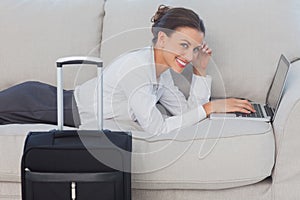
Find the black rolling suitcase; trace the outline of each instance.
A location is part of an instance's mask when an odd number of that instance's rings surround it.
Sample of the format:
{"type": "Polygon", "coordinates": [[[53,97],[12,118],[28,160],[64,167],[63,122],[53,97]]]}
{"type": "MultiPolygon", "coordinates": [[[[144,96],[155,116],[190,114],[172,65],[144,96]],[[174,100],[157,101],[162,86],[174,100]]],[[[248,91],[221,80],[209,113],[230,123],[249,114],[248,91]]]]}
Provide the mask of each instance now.
{"type": "MultiPolygon", "coordinates": [[[[58,76],[58,130],[46,132],[30,132],[26,138],[21,167],[22,189],[22,200],[131,200],[131,176],[130,172],[131,166],[131,153],[132,147],[131,134],[124,132],[117,132],[102,129],[102,103],[98,104],[98,111],[99,131],[95,130],[78,131],[72,130],[63,130],[62,87],[62,66],[69,64],[96,64],[98,67],[98,77],[101,76],[98,80],[102,81],[102,63],[101,59],[80,57],[72,57],[57,60],[58,76]]],[[[98,94],[98,102],[102,101],[102,88],[98,94]]]]}

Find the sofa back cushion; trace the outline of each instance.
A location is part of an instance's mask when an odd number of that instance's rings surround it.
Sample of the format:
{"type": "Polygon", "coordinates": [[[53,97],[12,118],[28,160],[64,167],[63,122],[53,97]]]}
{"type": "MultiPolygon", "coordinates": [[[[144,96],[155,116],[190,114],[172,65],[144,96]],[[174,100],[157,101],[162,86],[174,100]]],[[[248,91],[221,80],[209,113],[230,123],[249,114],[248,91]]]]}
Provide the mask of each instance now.
{"type": "MultiPolygon", "coordinates": [[[[300,21],[300,5],[297,0],[276,1],[270,0],[262,1],[258,0],[248,1],[238,1],[232,0],[222,1],[214,0],[208,1],[200,0],[192,0],[188,1],[176,0],[171,1],[165,0],[153,0],[149,1],[131,0],[107,0],[105,7],[106,14],[104,21],[103,37],[101,51],[101,56],[107,66],[115,57],[125,52],[151,44],[151,25],[150,20],[160,4],[175,6],[182,6],[193,9],[202,17],[205,23],[207,31],[205,40],[213,50],[213,54],[209,69],[209,73],[213,75],[212,95],[215,97],[243,97],[258,101],[265,101],[266,95],[276,69],[276,66],[281,53],[284,53],[290,59],[299,55],[300,49],[300,43],[295,41],[300,32],[299,19],[300,21]]],[[[182,78],[180,79],[179,87],[185,89],[189,87],[182,87],[182,78]]]]}
{"type": "MultiPolygon", "coordinates": [[[[59,57],[78,55],[90,55],[99,56],[99,45],[101,37],[102,20],[104,13],[103,8],[104,0],[90,0],[86,1],[78,0],[65,0],[61,1],[53,0],[32,0],[28,1],[10,0],[1,0],[0,3],[0,80],[0,90],[20,82],[28,80],[35,80],[55,84],[56,80],[56,73],[55,62],[59,57]]],[[[75,82],[81,81],[77,79],[86,79],[93,76],[93,72],[87,72],[88,70],[78,76],[76,74],[78,70],[68,69],[64,80],[67,88],[73,87],[74,83],[74,78],[78,77],[75,82]]]]}

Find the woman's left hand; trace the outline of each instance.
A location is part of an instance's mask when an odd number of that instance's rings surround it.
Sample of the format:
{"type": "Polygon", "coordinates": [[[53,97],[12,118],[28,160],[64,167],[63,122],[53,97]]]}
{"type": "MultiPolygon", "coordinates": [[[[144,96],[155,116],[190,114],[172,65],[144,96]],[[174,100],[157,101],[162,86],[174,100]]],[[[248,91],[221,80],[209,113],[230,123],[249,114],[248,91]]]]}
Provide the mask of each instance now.
{"type": "Polygon", "coordinates": [[[201,48],[199,48],[199,51],[195,53],[192,61],[194,74],[202,76],[206,76],[206,72],[207,66],[209,62],[210,58],[212,54],[212,48],[211,50],[205,42],[204,42],[201,48]]]}

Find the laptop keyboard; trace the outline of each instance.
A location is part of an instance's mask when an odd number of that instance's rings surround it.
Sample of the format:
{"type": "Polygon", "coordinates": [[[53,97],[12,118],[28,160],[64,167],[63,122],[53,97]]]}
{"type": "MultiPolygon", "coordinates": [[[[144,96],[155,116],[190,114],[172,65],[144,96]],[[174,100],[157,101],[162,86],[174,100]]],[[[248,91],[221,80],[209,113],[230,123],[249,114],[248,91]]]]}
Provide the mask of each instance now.
{"type": "Polygon", "coordinates": [[[257,112],[252,112],[248,114],[244,113],[237,112],[235,113],[237,116],[238,117],[244,117],[259,118],[264,118],[264,117],[263,113],[259,104],[256,104],[254,103],[252,104],[254,108],[256,111],[257,112]]]}

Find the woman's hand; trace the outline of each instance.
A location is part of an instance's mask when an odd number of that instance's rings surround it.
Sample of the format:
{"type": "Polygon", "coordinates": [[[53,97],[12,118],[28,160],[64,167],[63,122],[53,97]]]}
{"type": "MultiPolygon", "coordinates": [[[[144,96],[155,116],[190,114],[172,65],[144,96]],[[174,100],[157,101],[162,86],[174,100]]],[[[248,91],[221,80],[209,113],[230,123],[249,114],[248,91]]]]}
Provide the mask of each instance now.
{"type": "Polygon", "coordinates": [[[230,99],[225,99],[212,101],[205,104],[203,106],[206,112],[207,116],[214,112],[219,112],[223,113],[228,112],[238,112],[247,113],[256,112],[255,110],[251,104],[248,100],[244,100],[233,98],[228,98],[230,99]]]}
{"type": "Polygon", "coordinates": [[[194,74],[202,76],[206,76],[206,69],[209,61],[212,54],[212,48],[211,50],[205,42],[204,42],[202,46],[200,47],[199,48],[197,52],[194,52],[194,56],[192,61],[193,67],[194,65],[193,70],[194,74]]]}

